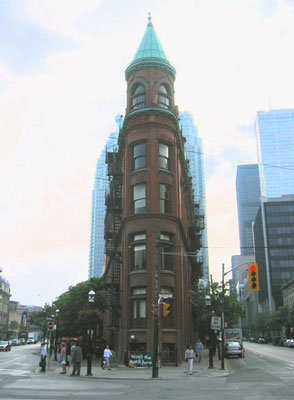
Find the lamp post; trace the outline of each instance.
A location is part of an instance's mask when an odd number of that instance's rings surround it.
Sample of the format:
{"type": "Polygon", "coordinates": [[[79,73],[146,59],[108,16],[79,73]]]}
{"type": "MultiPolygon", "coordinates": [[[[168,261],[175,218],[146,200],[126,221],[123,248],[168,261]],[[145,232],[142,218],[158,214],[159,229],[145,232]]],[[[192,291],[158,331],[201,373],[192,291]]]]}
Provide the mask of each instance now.
{"type": "Polygon", "coordinates": [[[58,339],[58,325],[59,311],[61,310],[57,309],[56,308],[55,315],[55,319],[56,317],[55,324],[55,338],[54,355],[54,360],[57,361],[57,355],[58,339]]]}
{"type": "Polygon", "coordinates": [[[156,251],[155,274],[154,300],[154,307],[153,330],[153,348],[152,369],[152,378],[158,378],[158,348],[159,314],[159,263],[160,241],[160,227],[158,226],[157,238],[156,251]]]}
{"type": "MultiPolygon", "coordinates": [[[[213,367],[213,344],[211,326],[211,317],[209,312],[208,315],[208,333],[209,341],[208,339],[209,357],[209,367],[207,368],[212,369],[213,367]]],[[[205,298],[205,303],[207,307],[208,311],[210,311],[211,303],[211,298],[208,294],[205,298]]]]}
{"type": "MultiPolygon", "coordinates": [[[[93,331],[90,326],[90,329],[87,330],[88,336],[87,357],[87,371],[86,376],[93,376],[91,371],[92,367],[92,358],[93,346],[92,339],[93,331]]],[[[91,311],[91,304],[93,304],[95,299],[95,292],[92,290],[91,289],[88,293],[88,300],[90,308],[91,311]]],[[[91,319],[91,314],[90,317],[91,319]]]]}

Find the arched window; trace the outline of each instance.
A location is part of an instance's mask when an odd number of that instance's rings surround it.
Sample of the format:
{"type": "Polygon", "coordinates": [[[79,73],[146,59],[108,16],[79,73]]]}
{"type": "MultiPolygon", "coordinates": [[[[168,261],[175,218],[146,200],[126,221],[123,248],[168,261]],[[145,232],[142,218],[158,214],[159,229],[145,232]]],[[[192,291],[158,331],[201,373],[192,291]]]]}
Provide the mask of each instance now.
{"type": "Polygon", "coordinates": [[[145,89],[143,85],[139,84],[140,85],[135,86],[135,88],[132,95],[131,102],[131,108],[134,110],[142,108],[146,107],[145,106],[145,89]]]}
{"type": "Polygon", "coordinates": [[[168,109],[169,107],[170,109],[170,99],[169,88],[165,85],[161,84],[163,85],[160,85],[159,90],[158,103],[159,107],[168,109]]]}

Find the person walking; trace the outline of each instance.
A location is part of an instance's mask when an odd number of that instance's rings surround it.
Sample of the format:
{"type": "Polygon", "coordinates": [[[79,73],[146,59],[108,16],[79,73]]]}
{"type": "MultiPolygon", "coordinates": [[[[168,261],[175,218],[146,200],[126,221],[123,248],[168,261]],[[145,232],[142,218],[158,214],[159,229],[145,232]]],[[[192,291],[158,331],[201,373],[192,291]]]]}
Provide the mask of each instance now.
{"type": "Polygon", "coordinates": [[[41,345],[41,350],[40,357],[41,355],[40,365],[41,369],[40,372],[45,372],[46,368],[46,359],[47,351],[45,343],[43,342],[41,345]]]}
{"type": "Polygon", "coordinates": [[[109,347],[109,345],[106,345],[106,349],[105,347],[103,356],[105,361],[106,368],[109,370],[111,369],[110,366],[110,358],[112,355],[112,353],[109,347]]]}
{"type": "Polygon", "coordinates": [[[202,351],[204,348],[204,346],[200,339],[199,338],[196,342],[195,346],[196,356],[198,358],[198,362],[201,362],[201,355],[202,351]]]}
{"type": "Polygon", "coordinates": [[[60,363],[62,368],[62,372],[61,370],[60,374],[66,374],[66,345],[63,341],[61,344],[60,357],[60,363]]]}
{"type": "Polygon", "coordinates": [[[72,358],[73,369],[71,375],[71,376],[75,376],[76,373],[78,377],[79,376],[80,376],[81,363],[83,359],[82,350],[78,342],[77,342],[75,346],[72,349],[71,360],[72,358]]]}
{"type": "Polygon", "coordinates": [[[195,353],[191,346],[192,345],[188,345],[188,346],[185,352],[185,359],[188,363],[188,368],[187,372],[190,376],[191,375],[193,374],[193,370],[195,357],[195,353]]]}

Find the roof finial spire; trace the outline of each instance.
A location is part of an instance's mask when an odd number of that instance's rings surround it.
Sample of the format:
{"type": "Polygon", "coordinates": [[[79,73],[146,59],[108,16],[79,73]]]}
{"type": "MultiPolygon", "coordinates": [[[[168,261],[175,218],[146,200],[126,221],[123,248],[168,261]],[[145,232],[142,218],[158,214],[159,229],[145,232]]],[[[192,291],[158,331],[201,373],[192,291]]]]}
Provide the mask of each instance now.
{"type": "Polygon", "coordinates": [[[148,12],[148,25],[152,25],[151,18],[152,20],[151,14],[152,13],[148,12]]]}

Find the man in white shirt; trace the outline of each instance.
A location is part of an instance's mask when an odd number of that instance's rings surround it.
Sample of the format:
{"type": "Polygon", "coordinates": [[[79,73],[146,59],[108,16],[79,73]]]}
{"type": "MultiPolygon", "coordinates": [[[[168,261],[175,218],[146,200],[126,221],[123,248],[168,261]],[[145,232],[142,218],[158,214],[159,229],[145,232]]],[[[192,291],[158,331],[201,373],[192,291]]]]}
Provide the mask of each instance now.
{"type": "Polygon", "coordinates": [[[43,342],[41,345],[41,355],[40,353],[41,358],[40,362],[41,372],[45,372],[46,366],[46,359],[47,351],[45,343],[43,342]]]}
{"type": "Polygon", "coordinates": [[[112,355],[112,353],[109,347],[109,346],[108,344],[104,350],[104,357],[107,369],[110,370],[110,358],[112,355]]]}

